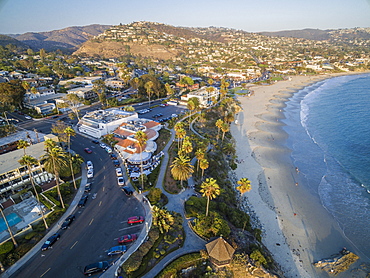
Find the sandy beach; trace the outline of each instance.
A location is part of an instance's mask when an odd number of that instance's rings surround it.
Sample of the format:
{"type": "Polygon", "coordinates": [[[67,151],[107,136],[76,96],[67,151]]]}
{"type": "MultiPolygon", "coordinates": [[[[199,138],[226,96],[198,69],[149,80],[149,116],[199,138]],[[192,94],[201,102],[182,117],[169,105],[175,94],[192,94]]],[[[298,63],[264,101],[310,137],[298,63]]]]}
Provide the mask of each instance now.
{"type": "MultiPolygon", "coordinates": [[[[337,253],[345,246],[350,247],[351,243],[346,239],[335,220],[322,205],[318,196],[306,186],[299,172],[292,163],[290,155],[291,151],[285,145],[288,135],[284,131],[282,122],[285,103],[291,95],[299,89],[329,77],[328,75],[320,76],[293,76],[290,80],[280,81],[268,86],[264,85],[249,87],[254,93],[250,96],[239,97],[243,111],[238,114],[237,124],[233,123],[231,127],[231,132],[236,141],[236,152],[240,162],[235,172],[237,179],[245,177],[251,181],[252,190],[244,195],[245,200],[251,212],[263,231],[263,242],[270,251],[283,270],[285,277],[329,277],[329,275],[315,268],[312,263],[337,253]]],[[[346,277],[340,275],[336,277],[346,277]]]]}

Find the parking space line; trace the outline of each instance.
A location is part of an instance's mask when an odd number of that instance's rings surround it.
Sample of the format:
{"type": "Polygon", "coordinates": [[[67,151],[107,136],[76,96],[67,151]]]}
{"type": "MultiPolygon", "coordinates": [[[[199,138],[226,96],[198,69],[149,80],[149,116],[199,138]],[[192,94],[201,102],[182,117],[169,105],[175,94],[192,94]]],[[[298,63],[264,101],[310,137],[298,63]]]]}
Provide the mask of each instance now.
{"type": "Polygon", "coordinates": [[[101,206],[102,202],[103,201],[100,201],[99,206],[101,206]]]}
{"type": "Polygon", "coordinates": [[[135,226],[130,226],[128,227],[124,227],[126,228],[119,229],[119,231],[127,230],[133,228],[135,228],[135,226]]]}
{"type": "Polygon", "coordinates": [[[91,225],[94,220],[94,218],[90,221],[89,225],[91,225]]]}

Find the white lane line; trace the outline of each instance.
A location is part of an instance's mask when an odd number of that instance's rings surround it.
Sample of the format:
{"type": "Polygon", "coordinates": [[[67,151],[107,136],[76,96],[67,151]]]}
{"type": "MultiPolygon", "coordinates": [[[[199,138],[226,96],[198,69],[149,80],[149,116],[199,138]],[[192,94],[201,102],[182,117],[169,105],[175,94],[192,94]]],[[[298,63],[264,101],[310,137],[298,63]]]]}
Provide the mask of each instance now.
{"type": "Polygon", "coordinates": [[[50,271],[51,268],[50,268],[44,272],[40,277],[42,277],[49,271],[50,271]]]}
{"type": "Polygon", "coordinates": [[[77,241],[69,248],[71,249],[79,242],[77,241]]]}
{"type": "Polygon", "coordinates": [[[92,219],[89,224],[90,226],[94,220],[95,219],[92,219]]]}
{"type": "Polygon", "coordinates": [[[102,201],[100,201],[99,206],[103,205],[102,204],[102,201]]]}

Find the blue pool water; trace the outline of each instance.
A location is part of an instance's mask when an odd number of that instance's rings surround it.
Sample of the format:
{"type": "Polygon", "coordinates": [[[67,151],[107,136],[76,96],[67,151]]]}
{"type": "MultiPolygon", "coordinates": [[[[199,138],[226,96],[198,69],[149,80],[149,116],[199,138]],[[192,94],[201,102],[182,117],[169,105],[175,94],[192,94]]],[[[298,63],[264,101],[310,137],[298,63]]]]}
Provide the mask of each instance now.
{"type": "MultiPolygon", "coordinates": [[[[12,213],[6,216],[6,217],[8,224],[10,227],[15,225],[21,222],[21,218],[15,213],[12,213]]],[[[0,232],[4,232],[2,231],[7,230],[7,227],[5,222],[3,218],[1,218],[0,221],[0,232]]]]}

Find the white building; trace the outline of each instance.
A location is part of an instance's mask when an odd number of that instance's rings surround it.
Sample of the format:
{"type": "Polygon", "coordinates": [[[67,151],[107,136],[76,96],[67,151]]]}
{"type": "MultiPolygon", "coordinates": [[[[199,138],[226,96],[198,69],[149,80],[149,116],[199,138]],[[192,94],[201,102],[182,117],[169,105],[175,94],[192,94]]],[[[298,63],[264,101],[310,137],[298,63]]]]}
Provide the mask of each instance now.
{"type": "Polygon", "coordinates": [[[99,138],[112,132],[123,123],[137,118],[137,112],[129,112],[121,110],[114,108],[115,109],[99,110],[95,111],[85,114],[78,124],[77,127],[80,132],[95,138],[99,138]]]}
{"type": "Polygon", "coordinates": [[[215,87],[203,87],[198,90],[193,92],[191,92],[184,96],[180,96],[182,101],[187,101],[191,98],[195,97],[199,99],[200,106],[203,107],[209,107],[213,102],[218,100],[220,94],[219,90],[215,87]],[[211,90],[207,88],[209,88],[214,88],[211,90]]]}

